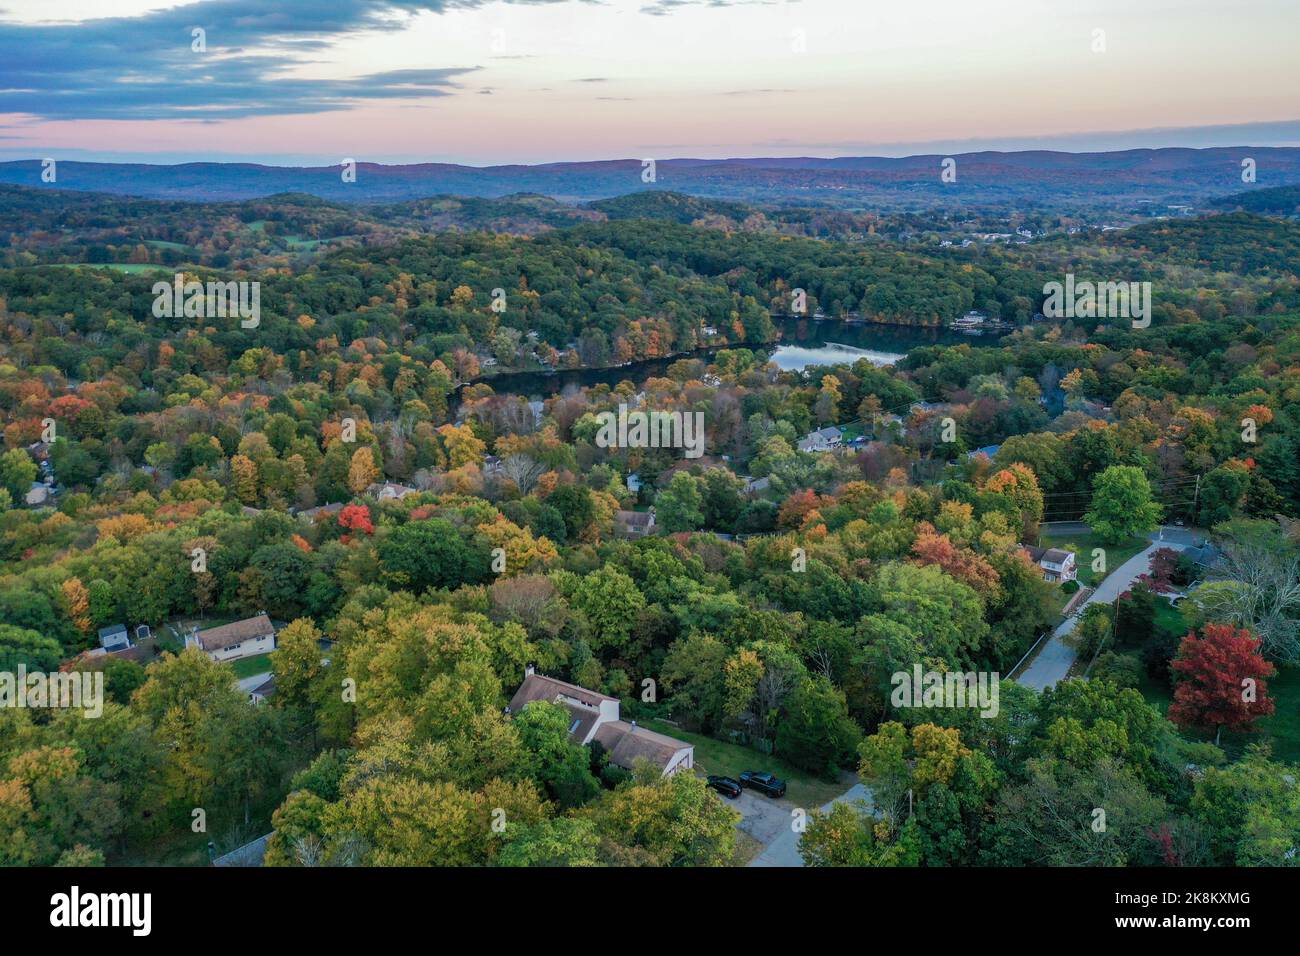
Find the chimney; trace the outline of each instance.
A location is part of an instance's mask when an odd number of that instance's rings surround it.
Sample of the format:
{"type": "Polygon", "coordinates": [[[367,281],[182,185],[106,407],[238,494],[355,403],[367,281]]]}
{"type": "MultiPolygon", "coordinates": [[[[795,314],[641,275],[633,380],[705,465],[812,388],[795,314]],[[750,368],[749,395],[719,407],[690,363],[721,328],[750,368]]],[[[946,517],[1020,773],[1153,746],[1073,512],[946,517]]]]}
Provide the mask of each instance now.
{"type": "Polygon", "coordinates": [[[529,677],[534,676],[535,672],[535,665],[532,663],[527,663],[525,669],[525,678],[529,677]]]}
{"type": "Polygon", "coordinates": [[[637,727],[637,723],[635,719],[630,722],[630,728],[629,733],[635,733],[637,727]]]}

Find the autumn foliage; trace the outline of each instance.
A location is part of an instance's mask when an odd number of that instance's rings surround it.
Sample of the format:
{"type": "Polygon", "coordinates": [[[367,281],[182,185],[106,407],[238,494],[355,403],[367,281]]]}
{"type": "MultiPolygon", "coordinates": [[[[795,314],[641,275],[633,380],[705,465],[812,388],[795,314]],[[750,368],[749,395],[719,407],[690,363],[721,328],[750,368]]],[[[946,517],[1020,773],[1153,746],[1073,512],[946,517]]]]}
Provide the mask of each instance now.
{"type": "Polygon", "coordinates": [[[373,534],[375,530],[368,507],[364,505],[348,505],[341,510],[338,517],[338,524],[340,528],[366,534],[373,534]]]}
{"type": "Polygon", "coordinates": [[[1246,730],[1258,717],[1273,714],[1275,702],[1267,696],[1266,679],[1276,675],[1276,669],[1260,653],[1261,641],[1247,630],[1221,624],[1207,624],[1201,629],[1200,636],[1190,633],[1185,637],[1171,666],[1179,680],[1168,713],[1168,718],[1181,727],[1224,728],[1236,731],[1246,730]]]}

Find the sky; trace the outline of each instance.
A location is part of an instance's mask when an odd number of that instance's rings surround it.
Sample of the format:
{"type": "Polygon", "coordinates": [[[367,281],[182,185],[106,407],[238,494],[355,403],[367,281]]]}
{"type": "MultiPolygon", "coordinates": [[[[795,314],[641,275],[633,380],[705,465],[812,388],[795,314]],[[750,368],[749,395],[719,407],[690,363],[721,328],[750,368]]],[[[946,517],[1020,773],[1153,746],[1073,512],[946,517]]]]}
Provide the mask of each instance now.
{"type": "Polygon", "coordinates": [[[0,157],[159,162],[237,160],[289,165],[333,165],[345,158],[384,163],[454,162],[478,165],[626,158],[885,155],[1035,148],[1093,151],[1145,146],[1300,145],[1300,0],[796,0],[206,0],[171,4],[157,0],[0,0],[0,157]]]}

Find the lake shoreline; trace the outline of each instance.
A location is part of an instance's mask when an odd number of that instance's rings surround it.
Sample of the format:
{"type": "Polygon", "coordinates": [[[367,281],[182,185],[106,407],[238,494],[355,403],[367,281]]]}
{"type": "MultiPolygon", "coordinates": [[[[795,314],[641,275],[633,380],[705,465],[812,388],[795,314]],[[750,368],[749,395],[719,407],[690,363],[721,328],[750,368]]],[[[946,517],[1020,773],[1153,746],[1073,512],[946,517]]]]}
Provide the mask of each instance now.
{"type": "Polygon", "coordinates": [[[782,321],[778,326],[780,335],[772,341],[735,343],[677,352],[664,356],[636,360],[622,365],[534,370],[514,370],[479,376],[457,384],[455,394],[468,385],[487,384],[498,392],[497,384],[507,384],[510,392],[556,394],[565,383],[598,384],[602,381],[612,385],[624,380],[652,377],[657,368],[662,374],[673,363],[694,358],[706,359],[722,351],[746,349],[752,351],[769,350],[769,361],[783,349],[813,351],[825,350],[828,344],[851,350],[842,353],[843,361],[816,361],[781,370],[796,371],[827,365],[852,364],[861,358],[887,355],[897,362],[914,348],[932,345],[993,344],[1001,335],[971,337],[942,327],[832,319],[808,319],[782,321]],[[826,332],[836,337],[858,341],[829,343],[826,332]],[[515,388],[509,383],[520,383],[523,388],[515,388]],[[863,343],[878,347],[863,349],[863,343]],[[557,387],[545,387],[552,382],[557,387]]]}

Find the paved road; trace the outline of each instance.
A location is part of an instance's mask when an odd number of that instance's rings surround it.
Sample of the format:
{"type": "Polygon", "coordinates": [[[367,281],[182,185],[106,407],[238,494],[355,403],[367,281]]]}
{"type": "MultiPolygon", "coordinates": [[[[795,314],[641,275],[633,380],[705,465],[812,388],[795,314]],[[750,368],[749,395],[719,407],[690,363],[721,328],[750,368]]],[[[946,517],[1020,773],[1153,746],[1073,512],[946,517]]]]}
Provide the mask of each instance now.
{"type": "Polygon", "coordinates": [[[1017,679],[1018,683],[1036,690],[1042,690],[1065,678],[1076,657],[1076,650],[1065,638],[1073,632],[1084,609],[1091,604],[1101,602],[1111,604],[1141,575],[1149,571],[1151,553],[1165,546],[1179,552],[1192,545],[1195,536],[1185,529],[1167,528],[1153,533],[1151,545],[1110,573],[1073,615],[1058,626],[1035,659],[1017,679]]]}
{"type": "MultiPolygon", "coordinates": [[[[794,832],[791,826],[791,818],[787,809],[782,815],[782,825],[780,831],[775,834],[763,852],[747,865],[753,867],[800,867],[804,865],[798,849],[800,835],[794,832]]],[[[857,784],[820,809],[827,812],[835,802],[869,801],[868,792],[862,784],[857,784]]]]}

